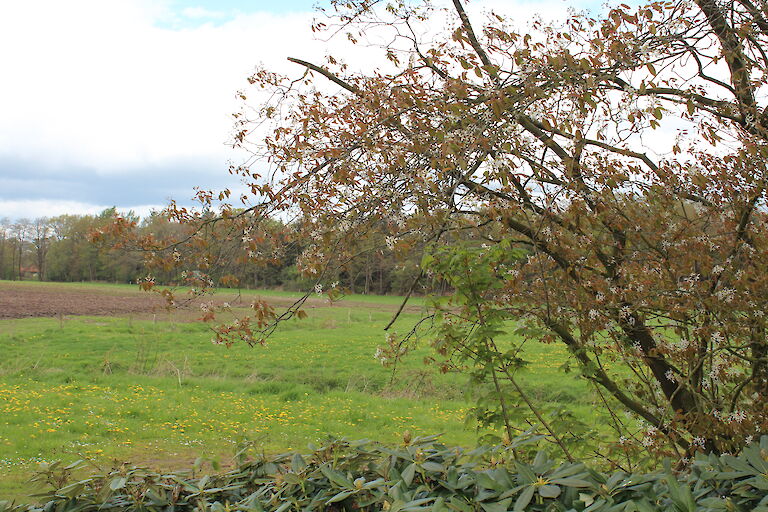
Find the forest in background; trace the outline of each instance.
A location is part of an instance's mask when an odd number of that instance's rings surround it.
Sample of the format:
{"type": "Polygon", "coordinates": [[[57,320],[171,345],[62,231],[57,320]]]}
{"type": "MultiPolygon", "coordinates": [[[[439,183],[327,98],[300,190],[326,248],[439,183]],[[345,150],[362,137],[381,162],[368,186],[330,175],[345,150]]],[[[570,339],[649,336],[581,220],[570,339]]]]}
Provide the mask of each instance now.
{"type": "MultiPolygon", "coordinates": [[[[18,220],[0,219],[0,280],[31,280],[65,282],[93,282],[136,283],[148,275],[142,250],[117,249],[92,243],[90,235],[112,222],[117,212],[113,207],[94,215],[65,215],[18,220]]],[[[334,278],[351,293],[370,294],[403,294],[407,292],[418,270],[418,253],[409,259],[396,261],[382,234],[380,243],[372,242],[371,248],[365,255],[350,262],[334,278]]],[[[300,275],[296,268],[296,259],[302,247],[293,246],[267,265],[239,261],[229,254],[227,243],[219,241],[220,246],[215,252],[219,255],[221,271],[219,277],[226,275],[230,278],[218,283],[225,287],[233,275],[241,288],[275,288],[289,290],[306,290],[314,284],[300,275]]],[[[126,216],[136,223],[137,234],[144,235],[150,234],[157,239],[168,239],[182,234],[185,227],[156,213],[142,219],[130,213],[126,216]]],[[[173,284],[181,281],[176,269],[163,270],[154,268],[151,273],[159,284],[173,284]]],[[[287,227],[274,220],[276,230],[283,230],[287,227]]]]}

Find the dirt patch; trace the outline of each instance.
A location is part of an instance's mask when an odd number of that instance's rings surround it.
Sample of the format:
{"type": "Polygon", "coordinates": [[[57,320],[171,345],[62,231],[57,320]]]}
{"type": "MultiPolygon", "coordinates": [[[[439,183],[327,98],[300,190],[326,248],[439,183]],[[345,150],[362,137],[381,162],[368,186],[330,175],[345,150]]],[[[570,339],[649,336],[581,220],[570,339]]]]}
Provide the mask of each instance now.
{"type": "Polygon", "coordinates": [[[0,319],[36,317],[53,317],[61,315],[90,315],[107,316],[124,314],[154,312],[162,310],[164,303],[159,297],[135,294],[117,295],[113,293],[103,293],[95,290],[85,293],[79,290],[66,291],[59,289],[38,287],[7,286],[0,284],[0,319]]]}
{"type": "MultiPolygon", "coordinates": [[[[227,302],[236,308],[248,307],[253,300],[260,298],[279,310],[293,304],[297,298],[252,294],[241,295],[234,291],[222,290],[212,295],[187,302],[185,296],[179,295],[180,307],[171,313],[166,309],[167,303],[157,294],[143,292],[139,290],[89,287],[89,285],[49,283],[0,282],[0,319],[39,317],[52,317],[74,315],[100,316],[135,315],[140,318],[172,314],[174,321],[193,321],[201,315],[200,302],[212,302],[217,305],[227,302]]],[[[313,296],[308,298],[304,305],[306,310],[329,308],[395,312],[399,305],[346,300],[330,305],[327,300],[313,296]]],[[[422,307],[407,305],[404,312],[420,312],[422,307]]]]}

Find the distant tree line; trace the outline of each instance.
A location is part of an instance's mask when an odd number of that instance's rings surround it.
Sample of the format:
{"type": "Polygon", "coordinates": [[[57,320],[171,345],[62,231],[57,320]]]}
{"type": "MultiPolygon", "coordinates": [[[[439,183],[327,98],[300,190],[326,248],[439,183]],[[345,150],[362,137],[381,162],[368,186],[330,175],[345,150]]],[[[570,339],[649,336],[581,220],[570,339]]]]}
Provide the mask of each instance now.
{"type": "Polygon", "coordinates": [[[16,220],[0,219],[0,279],[12,280],[30,279],[56,281],[100,281],[127,282],[135,279],[141,272],[141,259],[139,255],[113,253],[99,248],[89,242],[90,232],[111,221],[114,210],[108,209],[96,215],[66,215],[16,220]]]}
{"type": "MultiPolygon", "coordinates": [[[[141,248],[116,248],[111,245],[93,243],[92,234],[111,224],[116,214],[115,208],[111,208],[94,215],[65,215],[16,220],[0,219],[0,279],[70,282],[96,282],[135,283],[149,275],[141,248]]],[[[305,290],[311,288],[313,282],[301,276],[297,269],[297,257],[303,248],[297,245],[281,252],[279,257],[257,263],[242,261],[232,255],[234,242],[229,236],[209,237],[214,247],[212,252],[218,255],[215,264],[217,271],[212,273],[218,281],[227,275],[219,285],[247,288],[280,288],[290,290],[305,290]]],[[[330,279],[349,292],[365,294],[403,294],[410,288],[418,271],[418,256],[411,259],[393,258],[393,252],[382,235],[380,240],[372,240],[365,254],[344,266],[330,279]]],[[[132,214],[127,215],[138,235],[149,235],[158,240],[171,240],[183,237],[186,227],[160,214],[156,213],[142,219],[132,214]]],[[[165,269],[152,268],[151,275],[159,284],[182,284],[184,280],[176,267],[165,269]]],[[[259,243],[264,253],[273,250],[271,238],[267,237],[259,243]]],[[[290,227],[273,220],[275,231],[283,232],[290,227]]]]}

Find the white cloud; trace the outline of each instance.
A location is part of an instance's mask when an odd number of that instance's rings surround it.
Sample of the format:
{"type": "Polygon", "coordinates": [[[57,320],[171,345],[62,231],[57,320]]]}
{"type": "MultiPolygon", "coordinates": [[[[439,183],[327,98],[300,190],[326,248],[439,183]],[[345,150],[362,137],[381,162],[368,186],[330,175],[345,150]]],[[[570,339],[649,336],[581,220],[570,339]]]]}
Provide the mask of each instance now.
{"type": "Polygon", "coordinates": [[[0,155],[33,155],[43,163],[54,166],[83,165],[115,173],[128,166],[165,162],[178,157],[217,156],[223,165],[228,154],[225,144],[232,126],[230,114],[238,108],[234,92],[245,85],[245,78],[259,60],[272,64],[309,44],[308,30],[311,14],[280,16],[265,14],[246,15],[219,26],[204,25],[193,29],[167,30],[154,25],[161,12],[137,2],[107,0],[62,2],[58,0],[45,0],[38,2],[7,2],[0,10],[0,45],[7,50],[0,55],[4,78],[0,85],[0,110],[4,115],[0,127],[0,155]]]}
{"type": "MultiPolygon", "coordinates": [[[[30,219],[40,217],[51,217],[67,214],[77,215],[97,214],[112,206],[86,203],[75,201],[47,200],[13,200],[0,202],[0,218],[17,219],[25,218],[30,219]]],[[[161,210],[163,205],[138,205],[126,208],[118,208],[118,211],[125,213],[131,211],[142,217],[148,216],[151,212],[161,210]]]]}
{"type": "MultiPolygon", "coordinates": [[[[66,177],[67,172],[90,173],[92,180],[110,187],[110,176],[120,176],[122,183],[138,169],[180,169],[172,175],[178,186],[192,191],[193,185],[209,186],[199,174],[187,176],[178,162],[203,161],[211,174],[211,183],[220,183],[229,159],[240,159],[226,146],[233,126],[231,114],[240,108],[235,92],[246,87],[246,78],[257,64],[297,75],[302,71],[285,60],[289,55],[320,62],[328,47],[314,38],[309,28],[314,12],[279,15],[267,13],[238,14],[227,21],[174,30],[163,26],[163,21],[177,17],[167,0],[37,0],[33,2],[1,2],[0,11],[0,65],[0,161],[23,161],[48,173],[66,177]]],[[[568,4],[556,0],[545,3],[504,3],[499,10],[517,13],[517,19],[529,18],[532,12],[551,13],[568,4]]],[[[352,64],[373,65],[364,49],[353,49],[340,37],[331,51],[352,64]]],[[[41,209],[39,215],[48,215],[41,197],[15,197],[14,202],[41,209]]],[[[25,180],[22,171],[0,167],[0,180],[25,180]]],[[[218,13],[190,7],[180,15],[212,18],[218,13]]],[[[0,201],[0,214],[8,215],[20,206],[0,201]]],[[[154,200],[130,196],[121,204],[137,204],[154,200]]],[[[473,12],[481,11],[489,2],[470,3],[473,12]]],[[[50,201],[50,209],[66,206],[67,202],[50,201]]],[[[71,203],[73,210],[84,212],[84,203],[71,203]]],[[[100,209],[98,197],[94,197],[91,211],[100,209]]],[[[33,190],[32,177],[25,177],[30,183],[23,190],[33,190]]],[[[9,191],[0,191],[0,198],[9,198],[9,191]]],[[[148,190],[154,183],[142,183],[148,190]]],[[[113,182],[112,196],[119,181],[113,182]]]]}
{"type": "MultiPolygon", "coordinates": [[[[176,176],[189,192],[183,199],[192,195],[194,185],[211,186],[198,176],[188,177],[176,162],[203,161],[210,169],[213,183],[220,183],[230,158],[238,159],[227,146],[233,124],[231,114],[240,108],[234,92],[246,86],[246,79],[258,62],[283,69],[286,55],[305,55],[312,45],[310,29],[312,13],[279,15],[260,13],[240,16],[218,26],[208,25],[178,30],[158,27],[157,22],[169,16],[163,4],[142,1],[102,0],[43,0],[34,2],[2,2],[0,12],[0,67],[3,71],[0,90],[0,160],[20,160],[47,172],[66,176],[70,169],[89,169],[94,181],[101,180],[109,187],[109,176],[123,176],[140,168],[181,169],[176,176]]],[[[0,191],[2,215],[30,214],[18,205],[24,201],[45,216],[47,208],[34,197],[11,197],[17,202],[8,203],[9,191],[0,191]]],[[[0,179],[31,179],[13,167],[0,169],[0,179]]],[[[101,206],[86,207],[72,203],[73,212],[97,211],[101,206]]],[[[51,201],[51,208],[58,209],[67,203],[51,201]]],[[[141,203],[141,198],[126,198],[128,204],[141,203]]]]}
{"type": "Polygon", "coordinates": [[[214,11],[201,7],[190,7],[182,10],[181,15],[188,18],[199,19],[219,19],[227,17],[229,15],[223,11],[214,11]]]}

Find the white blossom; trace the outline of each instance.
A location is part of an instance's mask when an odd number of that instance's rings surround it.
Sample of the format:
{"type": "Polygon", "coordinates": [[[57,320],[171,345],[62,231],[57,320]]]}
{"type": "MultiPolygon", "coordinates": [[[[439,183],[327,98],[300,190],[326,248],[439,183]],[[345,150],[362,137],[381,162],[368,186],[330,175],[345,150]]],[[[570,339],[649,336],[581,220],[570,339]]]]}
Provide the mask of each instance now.
{"type": "Polygon", "coordinates": [[[737,410],[733,412],[732,412],[729,417],[729,422],[734,421],[738,423],[742,423],[746,418],[747,416],[745,412],[741,410],[737,410]]]}
{"type": "Polygon", "coordinates": [[[383,349],[381,347],[377,347],[376,351],[373,357],[377,360],[382,364],[385,364],[388,360],[383,349]]]}
{"type": "Polygon", "coordinates": [[[730,288],[723,288],[715,293],[716,297],[721,301],[729,303],[733,301],[735,297],[735,290],[730,288]]]}

